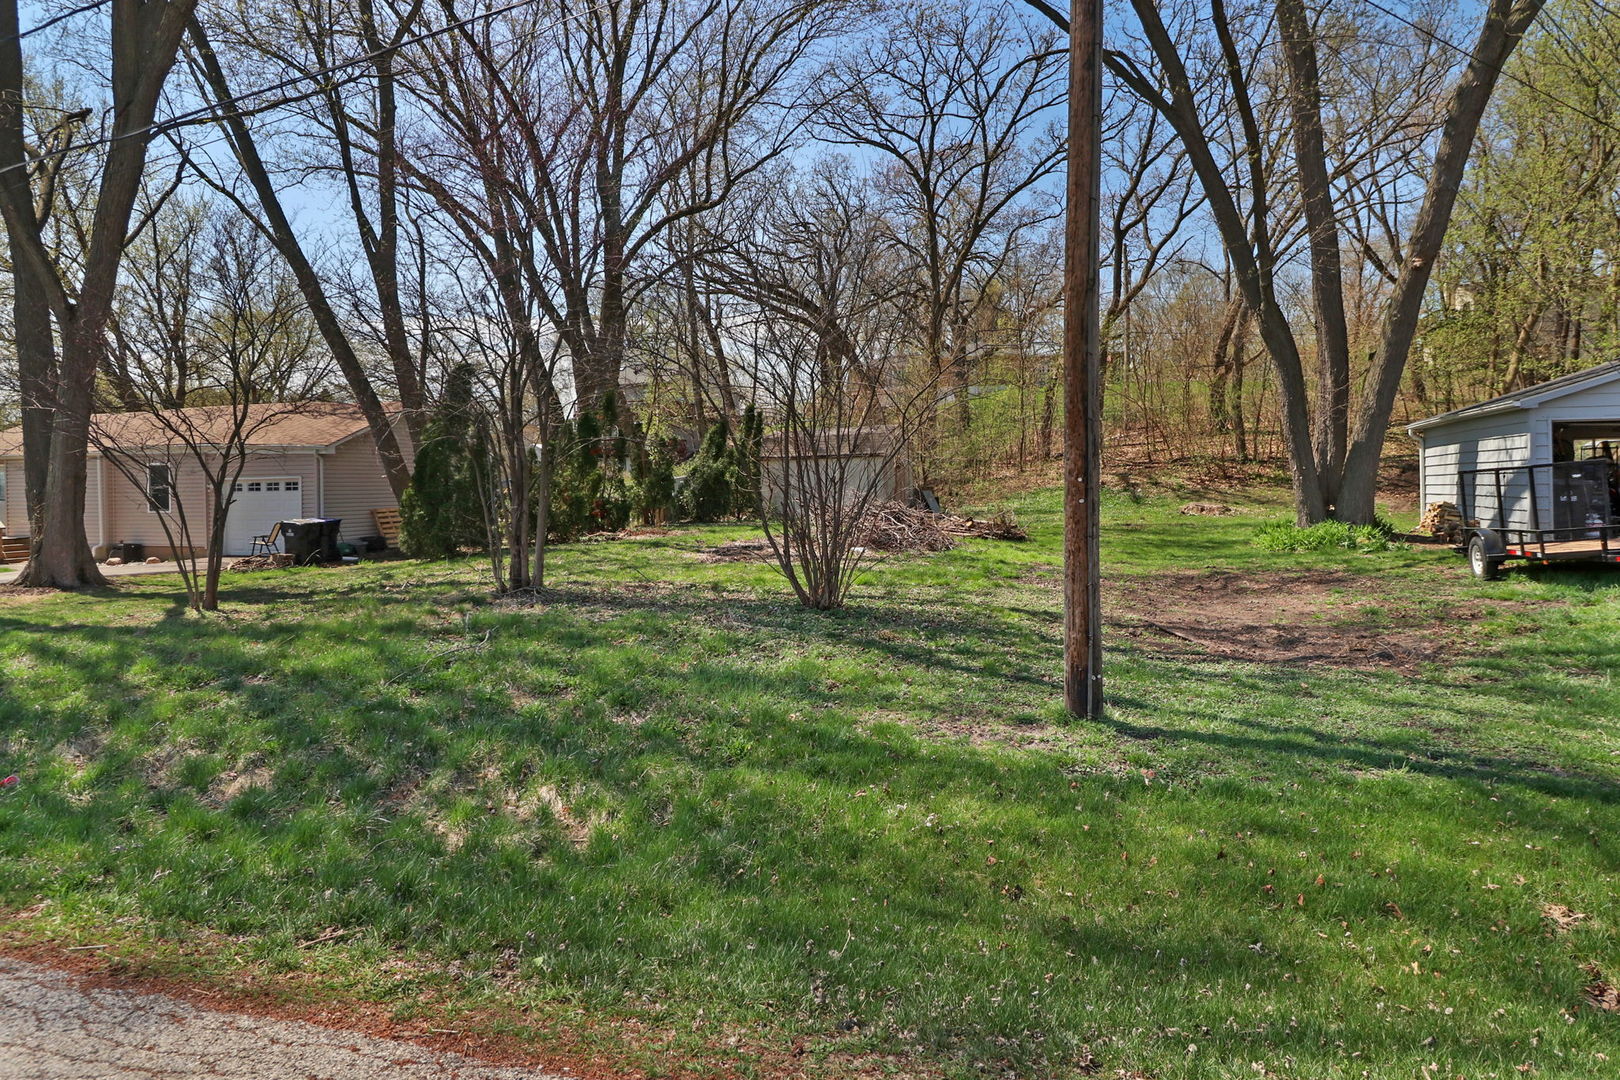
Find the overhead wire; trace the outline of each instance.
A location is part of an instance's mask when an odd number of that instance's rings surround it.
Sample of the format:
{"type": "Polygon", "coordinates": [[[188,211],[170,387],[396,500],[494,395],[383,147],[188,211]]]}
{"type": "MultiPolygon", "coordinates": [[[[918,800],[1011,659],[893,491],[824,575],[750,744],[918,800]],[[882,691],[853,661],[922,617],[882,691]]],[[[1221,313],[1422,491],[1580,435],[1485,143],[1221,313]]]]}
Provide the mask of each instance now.
{"type": "Polygon", "coordinates": [[[20,41],[57,25],[80,14],[84,14],[109,4],[113,0],[91,0],[91,1],[52,17],[37,25],[26,30],[0,38],[0,41],[20,41]]]}
{"type": "MultiPolygon", "coordinates": [[[[540,2],[536,0],[513,0],[506,4],[444,25],[323,68],[289,77],[274,83],[233,94],[229,98],[205,104],[131,131],[87,141],[44,153],[23,162],[0,167],[0,173],[22,168],[30,168],[49,158],[114,144],[131,138],[156,136],[167,131],[199,122],[214,122],[230,115],[248,116],[319,96],[334,88],[329,84],[245,111],[239,107],[246,101],[308,82],[320,80],[375,61],[390,54],[540,2]]],[[[596,5],[560,19],[536,32],[557,28],[573,20],[603,9],[606,5],[596,5]]]]}
{"type": "MultiPolygon", "coordinates": [[[[1620,126],[1603,119],[1556,95],[1521,78],[1504,65],[1489,65],[1497,76],[1505,78],[1577,115],[1609,130],[1620,133],[1620,126]]],[[[1474,62],[1484,62],[1477,54],[1392,10],[1376,0],[1364,0],[1368,5],[1431,40],[1474,62]]],[[[1582,60],[1590,63],[1589,58],[1582,56],[1582,60]]]]}

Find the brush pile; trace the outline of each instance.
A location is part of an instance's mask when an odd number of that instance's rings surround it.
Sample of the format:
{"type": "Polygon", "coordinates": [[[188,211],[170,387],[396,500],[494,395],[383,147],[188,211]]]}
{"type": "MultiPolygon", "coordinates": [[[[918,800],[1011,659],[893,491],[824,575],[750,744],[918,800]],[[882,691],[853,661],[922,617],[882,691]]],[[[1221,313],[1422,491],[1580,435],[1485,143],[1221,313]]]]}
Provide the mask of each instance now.
{"type": "Polygon", "coordinates": [[[897,502],[887,502],[870,508],[856,533],[855,546],[886,552],[934,552],[948,550],[955,546],[955,542],[943,526],[946,517],[921,508],[913,508],[897,502]]]}
{"type": "Polygon", "coordinates": [[[1029,537],[1026,531],[1016,523],[1010,513],[1004,511],[991,518],[982,520],[948,515],[940,515],[941,526],[948,534],[1017,542],[1027,541],[1029,537]]]}
{"type": "Polygon", "coordinates": [[[857,534],[856,545],[884,552],[934,552],[948,550],[955,546],[957,537],[970,537],[1012,541],[1027,541],[1029,536],[1006,512],[984,520],[936,513],[895,502],[887,502],[870,509],[857,534]]]}
{"type": "Polygon", "coordinates": [[[283,568],[293,566],[293,555],[286,553],[272,553],[241,558],[231,563],[227,568],[231,572],[257,571],[283,568]]]}

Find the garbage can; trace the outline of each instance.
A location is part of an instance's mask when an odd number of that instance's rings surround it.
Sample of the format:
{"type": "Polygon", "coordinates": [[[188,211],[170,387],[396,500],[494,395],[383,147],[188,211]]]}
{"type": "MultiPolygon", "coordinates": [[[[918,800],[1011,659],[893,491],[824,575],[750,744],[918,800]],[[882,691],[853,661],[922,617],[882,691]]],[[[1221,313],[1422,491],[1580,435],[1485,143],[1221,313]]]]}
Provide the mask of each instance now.
{"type": "Polygon", "coordinates": [[[109,557],[117,557],[122,559],[125,564],[139,563],[144,561],[144,543],[136,542],[121,541],[109,549],[109,557]]]}
{"type": "Polygon", "coordinates": [[[322,560],[326,562],[337,562],[341,557],[338,547],[340,531],[341,519],[335,518],[322,519],[322,526],[320,542],[322,560]]]}
{"type": "Polygon", "coordinates": [[[317,562],[338,562],[337,537],[341,519],[329,518],[284,519],[280,524],[285,550],[295,565],[304,565],[317,562]]]}

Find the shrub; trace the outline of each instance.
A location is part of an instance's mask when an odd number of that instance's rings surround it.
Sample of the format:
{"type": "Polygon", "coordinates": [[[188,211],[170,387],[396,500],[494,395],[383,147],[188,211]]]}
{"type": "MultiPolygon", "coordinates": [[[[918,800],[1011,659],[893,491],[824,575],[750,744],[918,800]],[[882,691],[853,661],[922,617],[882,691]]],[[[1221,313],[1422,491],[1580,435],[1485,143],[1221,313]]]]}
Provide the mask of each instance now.
{"type": "Polygon", "coordinates": [[[1340,549],[1360,551],[1385,551],[1394,546],[1391,536],[1395,529],[1381,518],[1370,524],[1350,524],[1329,520],[1305,528],[1286,522],[1272,522],[1260,526],[1254,541],[1255,545],[1267,551],[1301,553],[1340,549]]]}
{"type": "Polygon", "coordinates": [[[725,420],[720,420],[707,432],[701,447],[685,477],[685,482],[679,493],[679,508],[683,518],[700,522],[720,521],[732,512],[737,475],[735,462],[728,446],[729,426],[725,420]]]}
{"type": "Polygon", "coordinates": [[[613,398],[605,398],[601,414],[586,410],[573,423],[562,422],[556,437],[557,450],[551,486],[547,535],[553,540],[566,541],[591,532],[616,531],[627,526],[632,510],[632,497],[624,476],[625,437],[619,431],[613,398]]]}
{"type": "Polygon", "coordinates": [[[417,449],[411,483],[401,500],[400,548],[405,554],[421,558],[453,557],[466,548],[483,549],[488,542],[480,496],[481,482],[490,466],[488,444],[473,395],[473,375],[470,366],[460,365],[450,372],[440,404],[424,426],[421,446],[417,449]]]}
{"type": "Polygon", "coordinates": [[[674,453],[668,439],[658,439],[649,450],[644,442],[638,446],[637,463],[633,500],[636,514],[643,525],[650,525],[672,516],[675,511],[675,494],[674,453]]]}

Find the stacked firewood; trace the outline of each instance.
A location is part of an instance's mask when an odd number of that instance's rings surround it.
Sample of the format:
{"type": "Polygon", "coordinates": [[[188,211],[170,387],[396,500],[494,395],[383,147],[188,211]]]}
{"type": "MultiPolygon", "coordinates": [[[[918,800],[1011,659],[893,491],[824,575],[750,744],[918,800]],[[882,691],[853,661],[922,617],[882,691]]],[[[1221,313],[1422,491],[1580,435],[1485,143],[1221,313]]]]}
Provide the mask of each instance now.
{"type": "Polygon", "coordinates": [[[1417,531],[1441,538],[1455,540],[1461,536],[1464,526],[1463,518],[1457,506],[1450,502],[1438,502],[1429,504],[1418,524],[1417,531]]]}

